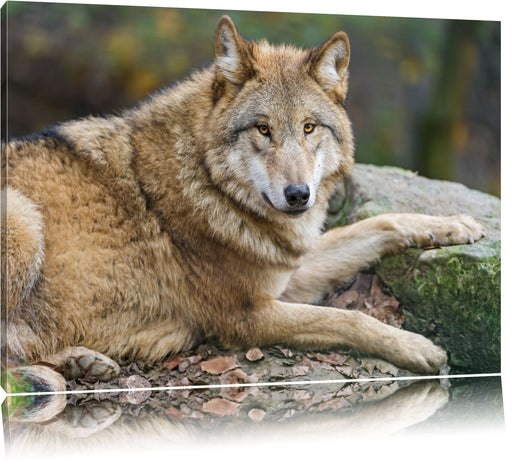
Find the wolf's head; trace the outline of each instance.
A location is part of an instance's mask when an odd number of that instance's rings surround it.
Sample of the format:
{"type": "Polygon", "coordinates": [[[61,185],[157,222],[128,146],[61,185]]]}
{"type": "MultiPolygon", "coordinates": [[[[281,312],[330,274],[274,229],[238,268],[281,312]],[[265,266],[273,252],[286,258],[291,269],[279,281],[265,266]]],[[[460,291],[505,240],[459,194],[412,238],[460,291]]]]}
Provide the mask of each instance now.
{"type": "Polygon", "coordinates": [[[288,215],[301,215],[312,207],[321,197],[324,204],[330,191],[325,190],[329,184],[329,190],[340,176],[349,172],[353,161],[353,146],[351,126],[344,108],[347,90],[349,51],[348,37],[339,31],[321,46],[308,50],[300,50],[290,46],[271,46],[267,42],[255,43],[242,38],[229,17],[222,17],[218,25],[215,36],[215,69],[214,98],[217,102],[216,125],[220,130],[219,137],[223,139],[223,153],[210,161],[213,165],[211,175],[218,184],[222,183],[226,192],[250,208],[266,216],[271,209],[288,215]]]}

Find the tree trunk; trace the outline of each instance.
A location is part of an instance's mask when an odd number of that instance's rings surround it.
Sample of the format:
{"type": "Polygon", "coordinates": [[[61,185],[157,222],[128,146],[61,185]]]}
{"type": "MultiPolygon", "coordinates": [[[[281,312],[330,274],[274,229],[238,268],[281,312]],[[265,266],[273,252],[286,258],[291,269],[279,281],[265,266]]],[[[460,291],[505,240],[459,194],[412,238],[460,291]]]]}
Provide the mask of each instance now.
{"type": "Polygon", "coordinates": [[[448,25],[446,45],[441,63],[441,69],[439,79],[434,89],[430,105],[419,121],[419,173],[428,177],[449,180],[455,180],[455,157],[457,150],[461,148],[465,140],[464,107],[476,67],[477,59],[477,51],[476,34],[478,27],[478,21],[450,21],[448,25]]]}

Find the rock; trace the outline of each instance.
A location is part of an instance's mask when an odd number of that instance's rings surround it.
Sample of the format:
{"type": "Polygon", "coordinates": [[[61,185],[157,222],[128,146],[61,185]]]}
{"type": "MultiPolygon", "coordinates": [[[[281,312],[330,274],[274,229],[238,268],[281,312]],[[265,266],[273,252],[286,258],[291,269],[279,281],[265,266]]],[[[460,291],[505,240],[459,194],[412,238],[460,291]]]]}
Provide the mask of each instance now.
{"type": "Polygon", "coordinates": [[[215,398],[203,404],[202,409],[203,412],[211,413],[216,414],[222,416],[233,415],[239,410],[240,404],[221,398],[215,398]]]}
{"type": "Polygon", "coordinates": [[[145,401],[150,397],[151,393],[151,383],[146,379],[138,375],[133,375],[126,378],[119,378],[119,384],[121,388],[135,389],[136,390],[121,393],[119,399],[120,403],[140,404],[145,401]]]}
{"type": "Polygon", "coordinates": [[[261,422],[265,416],[266,412],[260,409],[254,408],[255,409],[251,409],[248,413],[248,417],[253,421],[257,423],[261,422]]]}
{"type": "Polygon", "coordinates": [[[221,374],[235,368],[240,367],[232,358],[223,356],[219,356],[214,358],[200,363],[201,369],[212,374],[217,375],[221,374]]]}
{"type": "Polygon", "coordinates": [[[264,356],[260,349],[257,347],[252,347],[246,352],[245,356],[248,360],[252,361],[256,361],[264,358],[264,356]]]}
{"type": "Polygon", "coordinates": [[[408,249],[398,254],[385,257],[373,268],[398,300],[405,316],[404,328],[436,339],[449,353],[451,366],[454,371],[477,373],[500,372],[500,304],[501,266],[500,213],[501,201],[497,198],[468,188],[460,184],[428,179],[402,169],[358,164],[354,168],[352,176],[344,181],[331,200],[327,227],[340,226],[383,213],[392,212],[410,212],[446,216],[460,214],[472,215],[486,227],[486,236],[475,244],[453,246],[431,249],[408,249]]]}

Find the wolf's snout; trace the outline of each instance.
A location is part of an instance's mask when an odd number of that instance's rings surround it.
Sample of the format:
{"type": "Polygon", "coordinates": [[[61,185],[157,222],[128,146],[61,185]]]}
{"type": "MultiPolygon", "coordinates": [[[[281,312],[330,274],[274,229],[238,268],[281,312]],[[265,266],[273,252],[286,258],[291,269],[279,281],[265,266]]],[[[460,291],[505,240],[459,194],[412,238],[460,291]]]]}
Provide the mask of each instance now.
{"type": "Polygon", "coordinates": [[[286,200],[288,205],[292,207],[297,206],[304,206],[308,203],[310,196],[310,190],[308,185],[304,183],[295,183],[286,187],[284,192],[286,200]]]}

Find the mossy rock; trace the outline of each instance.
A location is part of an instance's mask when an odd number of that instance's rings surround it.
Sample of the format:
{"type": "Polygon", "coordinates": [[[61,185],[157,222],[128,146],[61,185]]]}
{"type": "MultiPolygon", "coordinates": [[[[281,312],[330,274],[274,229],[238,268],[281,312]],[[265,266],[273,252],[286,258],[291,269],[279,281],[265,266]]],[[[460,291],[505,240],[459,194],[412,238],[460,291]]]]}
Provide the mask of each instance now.
{"type": "Polygon", "coordinates": [[[331,203],[328,227],[343,225],[383,213],[392,212],[410,212],[446,216],[460,214],[472,215],[486,227],[486,236],[475,244],[452,246],[427,250],[419,249],[408,249],[396,255],[385,256],[373,269],[399,300],[406,319],[404,328],[432,337],[449,352],[450,364],[453,371],[471,373],[491,373],[500,371],[501,244],[500,237],[500,200],[490,195],[469,189],[461,184],[428,179],[402,169],[357,164],[350,177],[340,186],[331,203]]]}

